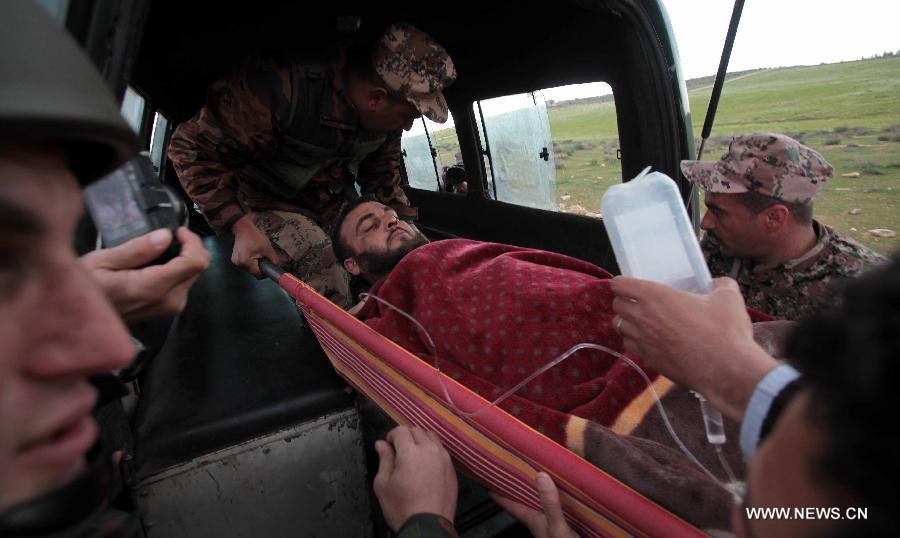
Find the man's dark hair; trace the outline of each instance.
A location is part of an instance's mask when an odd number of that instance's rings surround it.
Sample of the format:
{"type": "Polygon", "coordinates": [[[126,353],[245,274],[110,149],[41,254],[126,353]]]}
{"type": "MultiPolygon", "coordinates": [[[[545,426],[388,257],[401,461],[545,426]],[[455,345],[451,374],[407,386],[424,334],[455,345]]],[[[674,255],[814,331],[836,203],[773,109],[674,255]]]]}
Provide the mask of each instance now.
{"type": "Polygon", "coordinates": [[[385,89],[392,100],[405,101],[405,96],[389,87],[377,72],[374,65],[373,56],[381,38],[388,27],[386,26],[373,31],[362,31],[355,38],[350,46],[345,49],[346,59],[346,70],[372,85],[385,89]]]}
{"type": "Polygon", "coordinates": [[[340,230],[349,213],[361,204],[369,202],[378,202],[373,195],[367,195],[358,198],[354,201],[346,202],[341,208],[338,215],[333,222],[329,233],[332,243],[333,250],[339,265],[342,265],[345,260],[356,255],[340,234],[340,230]]]}
{"type": "Polygon", "coordinates": [[[823,483],[833,485],[857,497],[859,508],[868,508],[867,519],[848,522],[839,528],[837,536],[885,536],[895,534],[900,525],[897,508],[900,504],[900,490],[896,487],[900,474],[900,460],[897,456],[900,428],[897,412],[900,406],[900,252],[889,264],[875,269],[844,285],[839,306],[806,319],[792,334],[787,344],[787,355],[793,358],[810,390],[810,420],[824,433],[827,440],[816,465],[823,483]]]}
{"type": "Polygon", "coordinates": [[[365,35],[359,35],[346,50],[346,69],[371,84],[383,86],[385,83],[377,73],[374,67],[372,58],[374,49],[377,44],[378,37],[370,33],[365,35]]]}
{"type": "Polygon", "coordinates": [[[813,204],[812,200],[806,203],[793,203],[766,196],[754,191],[741,192],[734,195],[736,200],[747,209],[753,216],[757,216],[770,207],[781,204],[787,208],[792,218],[798,223],[802,225],[812,224],[813,204]]]}

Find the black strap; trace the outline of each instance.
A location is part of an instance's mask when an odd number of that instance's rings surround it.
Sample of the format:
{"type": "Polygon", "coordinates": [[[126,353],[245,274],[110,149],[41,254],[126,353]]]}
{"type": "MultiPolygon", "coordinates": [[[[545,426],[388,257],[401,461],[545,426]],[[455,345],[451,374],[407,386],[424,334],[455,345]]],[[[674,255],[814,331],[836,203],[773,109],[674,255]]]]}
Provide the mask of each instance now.
{"type": "Polygon", "coordinates": [[[335,146],[335,140],[322,138],[323,130],[319,127],[321,106],[323,98],[330,89],[331,84],[328,72],[329,67],[327,63],[313,62],[295,62],[291,63],[292,79],[292,92],[290,110],[288,114],[281,124],[282,132],[309,143],[324,147],[335,146]]]}

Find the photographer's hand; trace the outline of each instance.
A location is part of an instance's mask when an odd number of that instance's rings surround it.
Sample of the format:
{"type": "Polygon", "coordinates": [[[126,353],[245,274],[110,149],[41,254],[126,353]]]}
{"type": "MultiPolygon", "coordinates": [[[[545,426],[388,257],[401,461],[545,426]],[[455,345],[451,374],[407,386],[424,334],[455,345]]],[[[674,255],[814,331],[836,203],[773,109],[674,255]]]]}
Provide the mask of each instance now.
{"type": "Polygon", "coordinates": [[[82,256],[81,262],[99,284],[107,296],[124,320],[129,323],[167,315],[173,315],[181,311],[186,303],[188,290],[201,272],[208,267],[210,258],[197,235],[182,227],[177,230],[176,236],[181,245],[180,254],[165,264],[140,267],[159,257],[173,240],[171,231],[160,229],[112,248],[97,250],[82,256]]]}
{"type": "Polygon", "coordinates": [[[275,264],[279,264],[279,259],[268,237],[254,224],[249,215],[245,215],[233,224],[232,231],[235,237],[231,261],[235,265],[245,269],[259,279],[264,278],[259,269],[259,259],[265,258],[275,264]]]}

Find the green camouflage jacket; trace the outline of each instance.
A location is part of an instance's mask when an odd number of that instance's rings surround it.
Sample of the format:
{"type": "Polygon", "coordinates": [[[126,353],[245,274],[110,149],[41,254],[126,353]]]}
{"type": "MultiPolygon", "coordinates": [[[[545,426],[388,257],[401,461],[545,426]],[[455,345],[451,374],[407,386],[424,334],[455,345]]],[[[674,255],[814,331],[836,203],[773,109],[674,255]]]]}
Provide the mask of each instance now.
{"type": "MultiPolygon", "coordinates": [[[[326,228],[336,215],[345,198],[340,193],[334,194],[331,187],[352,181],[345,166],[334,165],[321,169],[293,200],[282,199],[242,176],[241,169],[248,164],[265,158],[277,148],[283,119],[289,114],[292,96],[291,67],[271,59],[255,58],[244,62],[230,77],[210,85],[205,106],[191,119],[177,127],[169,145],[168,154],[187,193],[200,207],[211,226],[218,231],[226,231],[247,211],[278,209],[302,213],[326,228]]],[[[415,213],[400,185],[401,130],[389,135],[381,147],[362,161],[356,180],[363,194],[373,194],[381,202],[399,209],[400,216],[411,217],[415,213]]],[[[342,61],[331,64],[333,90],[330,102],[321,109],[320,120],[323,124],[352,132],[360,129],[356,112],[342,96],[344,86],[342,61]]]]}
{"type": "Polygon", "coordinates": [[[727,276],[736,280],[747,305],[783,320],[795,320],[831,306],[832,294],[830,289],[834,283],[846,278],[854,277],[867,268],[884,262],[886,258],[819,222],[813,221],[818,241],[811,250],[797,259],[770,265],[756,264],[750,260],[727,257],[721,251],[718,241],[708,233],[700,243],[713,277],[727,276]]]}

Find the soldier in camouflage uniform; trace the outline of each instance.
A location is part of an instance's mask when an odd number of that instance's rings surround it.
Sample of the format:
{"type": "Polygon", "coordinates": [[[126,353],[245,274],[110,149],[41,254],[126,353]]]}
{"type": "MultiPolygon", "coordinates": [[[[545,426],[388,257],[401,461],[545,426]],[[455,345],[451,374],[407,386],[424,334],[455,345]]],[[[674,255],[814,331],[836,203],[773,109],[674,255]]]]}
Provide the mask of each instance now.
{"type": "Polygon", "coordinates": [[[883,262],[885,258],[812,218],[812,200],[824,182],[831,178],[833,169],[820,154],[785,135],[769,133],[755,133],[734,137],[727,152],[719,161],[682,161],[681,168],[686,177],[704,189],[707,209],[700,226],[706,233],[701,243],[712,276],[729,276],[737,281],[747,305],[781,319],[794,320],[828,306],[831,286],[835,281],[855,276],[866,267],[883,262]]]}
{"type": "Polygon", "coordinates": [[[445,122],[449,112],[441,91],[456,78],[454,66],[446,51],[426,34],[407,24],[391,25],[374,44],[357,43],[330,63],[288,62],[257,58],[245,62],[228,78],[211,85],[205,106],[190,120],[177,127],[167,152],[188,195],[195,201],[216,233],[232,232],[236,240],[231,261],[259,277],[258,260],[265,257],[300,277],[334,302],[345,307],[349,305],[348,277],[336,262],[326,230],[344,202],[363,194],[372,194],[383,203],[393,206],[404,219],[416,215],[400,185],[401,133],[423,114],[436,122],[445,122]]]}

